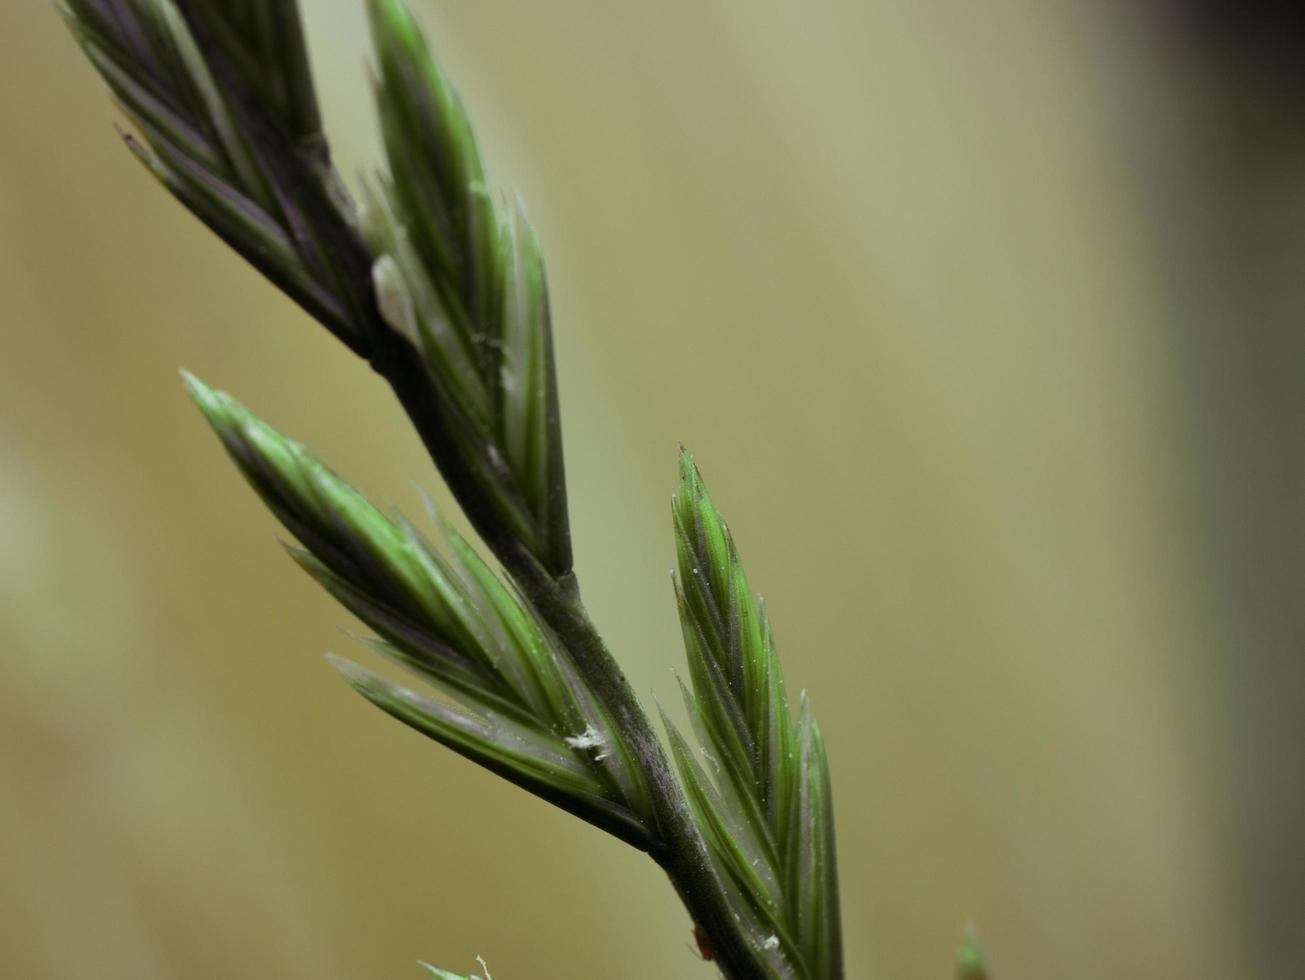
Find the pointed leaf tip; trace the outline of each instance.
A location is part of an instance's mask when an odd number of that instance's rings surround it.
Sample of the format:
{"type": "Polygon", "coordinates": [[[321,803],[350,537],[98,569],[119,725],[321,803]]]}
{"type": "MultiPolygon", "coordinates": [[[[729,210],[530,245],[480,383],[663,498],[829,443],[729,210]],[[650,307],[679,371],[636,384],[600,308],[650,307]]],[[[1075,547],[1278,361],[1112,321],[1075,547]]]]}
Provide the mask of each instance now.
{"type": "Polygon", "coordinates": [[[217,389],[212,388],[190,372],[183,369],[180,372],[183,385],[188,395],[210,424],[220,435],[235,424],[233,409],[239,407],[229,395],[217,389]]]}
{"type": "Polygon", "coordinates": [[[191,398],[198,403],[205,401],[212,397],[214,391],[186,368],[180,368],[179,372],[183,385],[191,398]]]}
{"type": "Polygon", "coordinates": [[[367,671],[351,660],[333,653],[328,652],[323,655],[325,661],[332,667],[339,671],[350,684],[355,686],[365,683],[370,676],[367,671]]]}

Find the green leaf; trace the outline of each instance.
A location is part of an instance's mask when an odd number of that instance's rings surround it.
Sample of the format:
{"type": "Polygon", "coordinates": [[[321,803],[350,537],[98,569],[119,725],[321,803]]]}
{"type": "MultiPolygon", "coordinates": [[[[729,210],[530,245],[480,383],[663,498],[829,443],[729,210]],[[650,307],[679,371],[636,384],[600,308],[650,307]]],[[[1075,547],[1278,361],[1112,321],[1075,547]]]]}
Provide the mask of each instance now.
{"type": "Polygon", "coordinates": [[[386,322],[418,346],[461,453],[498,518],[555,577],[571,570],[571,555],[546,275],[539,243],[518,200],[504,201],[492,193],[480,151],[462,101],[435,59],[414,19],[399,0],[368,0],[377,58],[376,94],[389,172],[367,204],[365,223],[374,256],[373,279],[386,322]]]}
{"type": "Polygon", "coordinates": [[[378,635],[371,646],[433,687],[443,699],[428,697],[339,658],[331,658],[357,691],[394,717],[470,759],[643,849],[649,846],[647,788],[623,736],[526,603],[485,565],[470,545],[445,526],[445,550],[436,549],[403,515],[386,516],[301,446],[278,433],[230,397],[186,375],[187,389],[246,478],[281,522],[305,547],[289,549],[300,566],[378,635]]]}
{"type": "Polygon", "coordinates": [[[680,489],[673,502],[678,567],[675,582],[691,682],[684,695],[708,768],[702,767],[681,735],[669,726],[674,758],[691,805],[717,865],[736,890],[738,913],[766,935],[765,948],[782,960],[777,970],[813,980],[842,977],[841,936],[829,775],[823,741],[803,693],[796,725],[792,718],[773,636],[763,605],[752,594],[730,531],[716,508],[691,457],[682,453],[680,489]]]}
{"type": "Polygon", "coordinates": [[[289,0],[62,0],[59,7],[75,36],[142,138],[125,137],[133,152],[182,203],[246,259],[357,352],[366,353],[371,345],[356,308],[358,301],[347,286],[348,265],[318,232],[324,221],[338,225],[338,178],[330,168],[296,4],[289,0]],[[252,97],[238,100],[219,70],[232,72],[252,97]],[[289,172],[286,156],[294,158],[295,173],[289,172]],[[196,43],[196,29],[203,31],[203,44],[196,43]],[[312,174],[306,191],[303,173],[312,174]],[[316,207],[302,206],[306,195],[316,207]]]}

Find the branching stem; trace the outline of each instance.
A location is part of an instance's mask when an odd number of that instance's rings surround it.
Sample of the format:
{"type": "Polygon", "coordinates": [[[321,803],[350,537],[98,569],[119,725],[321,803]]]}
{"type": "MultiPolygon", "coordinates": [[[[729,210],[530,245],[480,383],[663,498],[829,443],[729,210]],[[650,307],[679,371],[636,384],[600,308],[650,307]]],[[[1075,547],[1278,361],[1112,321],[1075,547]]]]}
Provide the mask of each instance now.
{"type": "Polygon", "coordinates": [[[654,841],[648,852],[668,876],[696,923],[709,936],[715,958],[725,975],[736,980],[764,976],[744,935],[740,931],[704,842],[657,737],[630,684],[595,627],[583,603],[573,573],[554,581],[527,555],[528,567],[509,568],[515,580],[571,655],[578,668],[625,733],[647,782],[655,822],[654,841]]]}
{"type": "Polygon", "coordinates": [[[333,178],[323,143],[305,147],[269,119],[244,77],[212,35],[201,0],[173,0],[207,59],[217,84],[227,95],[245,131],[251,135],[262,163],[276,176],[284,208],[295,232],[322,252],[360,328],[355,336],[341,338],[388,381],[466,516],[573,659],[577,669],[627,737],[647,786],[655,826],[649,854],[669,877],[696,924],[707,935],[720,970],[732,980],[748,980],[765,975],[735,917],[702,837],[649,719],[586,611],[573,570],[555,575],[543,567],[493,515],[450,437],[442,407],[431,389],[418,351],[382,319],[371,275],[371,257],[358,231],[326,190],[333,178]]]}

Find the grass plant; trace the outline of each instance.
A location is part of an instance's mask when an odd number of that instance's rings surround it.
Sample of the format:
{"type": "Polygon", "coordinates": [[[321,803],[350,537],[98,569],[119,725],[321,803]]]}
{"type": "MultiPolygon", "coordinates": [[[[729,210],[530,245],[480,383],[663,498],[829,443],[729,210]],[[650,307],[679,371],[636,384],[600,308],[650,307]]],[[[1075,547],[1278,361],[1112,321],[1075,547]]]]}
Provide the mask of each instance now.
{"type": "MultiPolygon", "coordinates": [[[[225,394],[188,375],[185,386],[246,480],[299,544],[288,549],[293,560],[375,634],[370,647],[409,672],[409,687],[342,658],[331,660],[360,695],[402,723],[645,853],[663,868],[691,915],[701,948],[728,979],[836,980],[844,971],[830,781],[823,740],[804,693],[793,714],[765,609],[749,588],[737,548],[692,459],[683,453],[672,515],[678,560],[675,585],[688,662],[686,697],[694,738],[667,724],[665,744],[590,619],[573,566],[547,280],[540,244],[519,200],[492,190],[464,105],[401,0],[368,0],[375,55],[374,87],[386,166],[355,198],[333,170],[295,0],[61,0],[60,11],[131,125],[126,143],[166,190],[388,382],[488,554],[444,525],[433,543],[402,513],[380,511],[308,451],[225,394]]],[[[960,955],[963,976],[979,977],[977,952],[960,955]]]]}

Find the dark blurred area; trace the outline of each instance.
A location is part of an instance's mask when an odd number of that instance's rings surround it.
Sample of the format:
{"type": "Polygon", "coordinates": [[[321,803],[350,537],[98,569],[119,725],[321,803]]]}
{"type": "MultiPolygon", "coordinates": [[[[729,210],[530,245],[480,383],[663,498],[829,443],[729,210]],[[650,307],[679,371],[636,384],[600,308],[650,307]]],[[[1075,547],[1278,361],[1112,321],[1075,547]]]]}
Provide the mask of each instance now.
{"type": "MultiPolygon", "coordinates": [[[[774,620],[790,683],[809,689],[829,745],[836,794],[850,977],[947,977],[955,940],[973,923],[1000,980],[1305,976],[1305,465],[1305,27],[1298,3],[758,2],[413,2],[470,106],[496,180],[522,190],[549,257],[578,565],[588,601],[646,703],[677,701],[669,669],[683,662],[666,571],[673,560],[666,507],[678,441],[693,448],[774,620]]],[[[273,523],[243,486],[181,394],[177,366],[233,392],[377,499],[412,504],[414,482],[451,508],[417,442],[369,373],[171,203],[114,138],[119,115],[47,4],[0,5],[0,782],[0,976],[30,978],[417,977],[419,958],[470,971],[481,952],[497,978],[706,976],[675,898],[648,863],[391,723],[346,692],[318,658],[326,648],[363,657],[344,615],[282,560],[273,523]]],[[[350,182],[377,161],[360,3],[305,0],[312,50],[337,159],[350,182]]]]}
{"type": "Polygon", "coordinates": [[[1137,148],[1141,183],[1169,287],[1174,351],[1180,359],[1193,478],[1202,520],[1202,548],[1220,613],[1212,625],[1224,711],[1212,727],[1230,750],[1225,757],[1233,777],[1222,815],[1241,855],[1238,886],[1247,929],[1255,936],[1253,976],[1305,976],[1305,940],[1297,910],[1305,905],[1305,767],[1305,604],[1300,601],[1305,539],[1305,127],[1305,15],[1300,4],[1207,2],[1164,6],[1148,24],[1137,10],[1150,53],[1168,53],[1168,59],[1152,63],[1140,92],[1117,92],[1128,141],[1137,148]]]}

